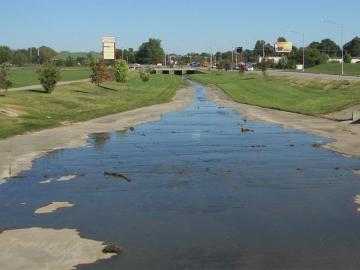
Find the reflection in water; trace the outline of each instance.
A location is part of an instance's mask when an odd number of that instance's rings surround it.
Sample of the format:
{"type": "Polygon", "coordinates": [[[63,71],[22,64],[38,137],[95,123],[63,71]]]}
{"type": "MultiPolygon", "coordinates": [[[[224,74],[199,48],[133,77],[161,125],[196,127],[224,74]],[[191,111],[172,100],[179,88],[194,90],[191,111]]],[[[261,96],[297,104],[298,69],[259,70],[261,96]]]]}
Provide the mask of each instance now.
{"type": "Polygon", "coordinates": [[[94,141],[94,144],[97,149],[101,149],[104,148],[105,144],[107,143],[110,138],[110,134],[108,133],[95,133],[91,135],[91,137],[94,141]]]}
{"type": "Polygon", "coordinates": [[[320,148],[311,147],[320,138],[281,128],[277,126],[247,121],[231,109],[219,107],[208,101],[202,88],[198,85],[193,106],[185,110],[164,115],[161,120],[137,126],[134,132],[119,132],[94,134],[89,138],[90,147],[64,150],[55,161],[46,156],[36,161],[32,169],[23,174],[25,178],[21,181],[14,180],[0,186],[0,227],[34,227],[75,228],[85,237],[119,245],[126,249],[122,255],[91,265],[78,266],[80,270],[125,269],[335,269],[360,269],[360,216],[354,208],[354,201],[359,204],[360,176],[352,173],[352,168],[359,168],[359,160],[345,158],[320,148]],[[73,203],[75,207],[39,217],[33,217],[34,210],[53,201],[67,201],[73,203]],[[75,174],[83,171],[83,176],[67,182],[52,181],[45,185],[38,182],[50,178],[57,179],[62,176],[75,174]],[[105,171],[128,175],[132,182],[103,175],[105,171]],[[241,132],[241,128],[248,129],[255,132],[241,132]],[[43,177],[45,171],[48,178],[43,177]]]}

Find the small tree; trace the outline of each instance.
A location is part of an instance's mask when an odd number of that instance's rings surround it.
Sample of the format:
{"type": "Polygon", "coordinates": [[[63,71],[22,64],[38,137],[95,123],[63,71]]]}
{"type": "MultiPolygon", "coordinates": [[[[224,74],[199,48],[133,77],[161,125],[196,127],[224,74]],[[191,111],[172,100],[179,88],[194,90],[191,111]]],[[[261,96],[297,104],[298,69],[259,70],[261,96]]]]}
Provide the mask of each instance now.
{"type": "Polygon", "coordinates": [[[91,78],[91,82],[97,85],[98,86],[106,80],[108,76],[108,71],[106,66],[103,61],[98,62],[100,63],[96,63],[92,64],[91,68],[92,70],[91,78]]]}
{"type": "Polygon", "coordinates": [[[121,60],[117,62],[115,66],[114,75],[117,82],[125,83],[128,79],[128,66],[126,61],[122,60],[121,60]]]}
{"type": "Polygon", "coordinates": [[[149,81],[150,77],[150,71],[147,69],[142,69],[139,71],[139,75],[142,81],[145,82],[149,81]]]}
{"type": "Polygon", "coordinates": [[[344,63],[351,63],[352,59],[351,55],[347,53],[346,53],[344,57],[344,63]]]}
{"type": "Polygon", "coordinates": [[[261,61],[261,70],[264,77],[268,76],[267,75],[268,64],[269,64],[266,58],[263,58],[261,61]]]}
{"type": "Polygon", "coordinates": [[[60,79],[60,71],[58,67],[53,63],[49,61],[46,61],[44,65],[40,68],[37,71],[39,80],[44,89],[47,93],[51,93],[54,89],[57,83],[60,79]]]}
{"type": "Polygon", "coordinates": [[[10,87],[14,84],[13,83],[10,79],[11,71],[11,66],[8,64],[5,63],[0,65],[0,89],[4,89],[6,94],[9,87],[10,87]]]}

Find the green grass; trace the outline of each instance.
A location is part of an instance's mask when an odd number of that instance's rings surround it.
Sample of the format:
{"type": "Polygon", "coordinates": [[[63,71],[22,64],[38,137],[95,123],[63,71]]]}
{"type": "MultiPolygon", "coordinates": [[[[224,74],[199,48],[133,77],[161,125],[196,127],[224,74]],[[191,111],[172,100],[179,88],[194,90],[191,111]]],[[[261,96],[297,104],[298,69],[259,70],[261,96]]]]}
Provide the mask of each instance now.
{"type": "Polygon", "coordinates": [[[353,105],[360,104],[360,82],[342,81],[328,81],[312,79],[302,79],[274,77],[264,78],[262,76],[254,74],[240,75],[234,72],[214,72],[207,74],[201,74],[191,75],[191,78],[196,80],[201,83],[215,85],[225,91],[235,100],[239,102],[264,107],[310,115],[318,116],[344,109],[353,105]]]}
{"type": "MultiPolygon", "coordinates": [[[[21,68],[14,68],[10,77],[13,82],[13,87],[19,87],[31,85],[35,85],[39,84],[38,77],[36,71],[36,67],[25,67],[21,68]]],[[[61,68],[61,81],[65,81],[78,80],[82,79],[89,78],[90,74],[90,68],[86,67],[76,67],[72,68],[61,68]]]]}
{"type": "Polygon", "coordinates": [[[0,114],[0,138],[5,138],[14,135],[36,130],[60,126],[63,121],[82,121],[124,111],[160,103],[167,102],[172,98],[179,87],[185,84],[184,80],[177,76],[161,75],[151,75],[150,82],[144,83],[138,77],[138,73],[130,73],[130,79],[127,83],[121,84],[113,82],[105,83],[103,87],[98,87],[89,83],[79,83],[68,85],[58,86],[52,94],[47,94],[42,92],[28,91],[20,91],[10,92],[5,96],[0,96],[0,108],[3,108],[18,112],[19,116],[13,118],[0,114]]]}
{"type": "MultiPolygon", "coordinates": [[[[320,65],[310,68],[306,69],[306,72],[316,73],[327,74],[337,75],[341,75],[341,64],[339,63],[327,63],[329,64],[324,64],[320,65]]],[[[345,75],[360,76],[360,64],[344,64],[344,71],[345,75]]]]}
{"type": "Polygon", "coordinates": [[[90,53],[94,59],[95,60],[99,59],[100,57],[100,53],[92,51],[92,52],[72,52],[64,51],[62,52],[61,52],[55,56],[56,59],[65,60],[70,56],[71,57],[75,59],[78,57],[88,58],[87,57],[89,53],[90,53]]]}

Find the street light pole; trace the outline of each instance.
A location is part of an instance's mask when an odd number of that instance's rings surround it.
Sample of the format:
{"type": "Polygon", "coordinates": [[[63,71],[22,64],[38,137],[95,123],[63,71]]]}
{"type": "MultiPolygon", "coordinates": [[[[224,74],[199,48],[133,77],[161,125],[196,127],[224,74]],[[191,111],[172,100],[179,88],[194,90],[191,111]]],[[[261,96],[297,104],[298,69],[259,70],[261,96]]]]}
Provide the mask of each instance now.
{"type": "Polygon", "coordinates": [[[305,72],[305,34],[304,32],[300,33],[302,32],[298,32],[293,30],[291,32],[302,36],[302,72],[305,72]]]}
{"type": "Polygon", "coordinates": [[[342,56],[341,63],[341,74],[344,75],[344,44],[343,31],[344,33],[343,28],[343,24],[340,24],[336,22],[323,19],[322,22],[326,22],[327,23],[336,25],[340,27],[341,35],[341,52],[342,56]]]}

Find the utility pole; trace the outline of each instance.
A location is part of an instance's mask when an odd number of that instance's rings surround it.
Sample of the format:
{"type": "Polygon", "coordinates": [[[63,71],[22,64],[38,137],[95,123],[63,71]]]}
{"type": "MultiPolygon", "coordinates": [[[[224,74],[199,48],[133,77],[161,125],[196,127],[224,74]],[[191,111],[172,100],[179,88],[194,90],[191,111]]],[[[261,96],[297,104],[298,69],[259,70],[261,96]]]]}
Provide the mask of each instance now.
{"type": "Polygon", "coordinates": [[[343,24],[340,25],[341,29],[341,38],[342,54],[342,75],[344,75],[344,45],[343,30],[343,24]]]}
{"type": "Polygon", "coordinates": [[[302,33],[302,45],[303,49],[302,47],[303,57],[303,72],[305,72],[305,33],[302,33]]]}
{"type": "Polygon", "coordinates": [[[263,41],[263,59],[265,59],[265,41],[263,41]]]}
{"type": "Polygon", "coordinates": [[[232,61],[231,66],[232,64],[232,70],[234,66],[234,48],[232,48],[232,61]]]}

